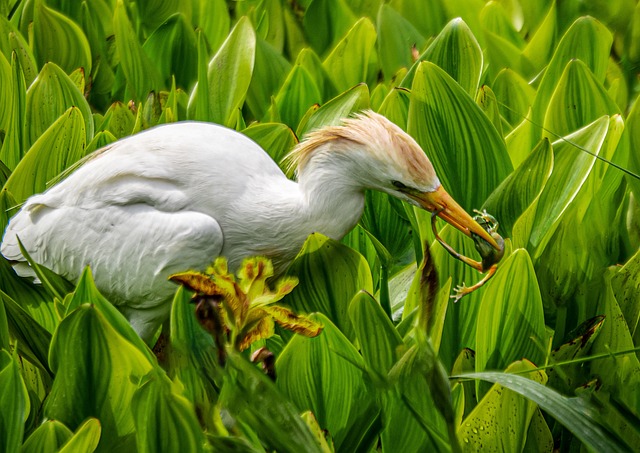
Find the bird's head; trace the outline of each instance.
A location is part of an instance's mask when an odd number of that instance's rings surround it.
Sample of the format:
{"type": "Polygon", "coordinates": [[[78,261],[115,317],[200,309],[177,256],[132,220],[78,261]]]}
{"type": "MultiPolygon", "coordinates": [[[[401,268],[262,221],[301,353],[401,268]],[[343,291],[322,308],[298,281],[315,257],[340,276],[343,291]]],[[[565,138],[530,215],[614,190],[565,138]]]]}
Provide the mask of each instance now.
{"type": "Polygon", "coordinates": [[[441,218],[471,238],[472,233],[484,239],[497,250],[501,250],[495,239],[464,210],[445,190],[439,180],[431,163],[425,153],[413,138],[396,125],[383,116],[371,111],[367,111],[344,120],[341,126],[327,126],[314,131],[307,135],[289,157],[290,163],[300,172],[312,158],[321,153],[338,164],[345,163],[357,166],[354,176],[356,183],[362,187],[381,191],[431,212],[435,212],[441,218]]]}

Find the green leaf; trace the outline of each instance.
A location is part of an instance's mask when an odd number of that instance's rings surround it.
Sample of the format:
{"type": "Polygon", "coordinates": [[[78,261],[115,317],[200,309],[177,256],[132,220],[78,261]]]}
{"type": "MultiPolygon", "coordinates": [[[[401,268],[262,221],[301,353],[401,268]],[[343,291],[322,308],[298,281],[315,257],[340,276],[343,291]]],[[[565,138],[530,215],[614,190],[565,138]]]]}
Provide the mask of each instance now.
{"type": "Polygon", "coordinates": [[[553,169],[553,151],[548,139],[542,139],[529,155],[525,161],[496,188],[484,203],[483,208],[500,222],[499,232],[505,237],[511,237],[513,226],[520,216],[542,191],[553,169]]]}
{"type": "Polygon", "coordinates": [[[228,34],[230,29],[230,19],[228,6],[224,0],[210,0],[212,1],[198,2],[194,10],[194,16],[192,20],[193,25],[202,30],[210,48],[213,52],[217,51],[224,41],[228,34]]]}
{"type": "Polygon", "coordinates": [[[467,94],[474,98],[479,84],[483,62],[483,56],[480,46],[475,37],[465,22],[459,17],[449,22],[432,42],[427,49],[406,75],[401,84],[404,88],[415,87],[414,77],[423,66],[423,61],[428,61],[438,66],[454,79],[467,94]]]}
{"type": "Polygon", "coordinates": [[[56,453],[73,435],[72,431],[68,429],[65,425],[55,420],[45,420],[36,430],[31,433],[22,446],[22,452],[36,451],[44,453],[56,453]]]}
{"type": "Polygon", "coordinates": [[[129,87],[132,91],[135,100],[139,101],[143,99],[152,91],[157,91],[162,85],[162,78],[157,68],[154,63],[144,51],[140,45],[131,23],[127,15],[126,8],[123,1],[119,0],[116,4],[114,14],[113,23],[117,52],[119,57],[120,65],[129,87]]]}
{"type": "Polygon", "coordinates": [[[282,121],[292,129],[296,129],[310,105],[321,103],[321,95],[312,77],[304,67],[295,65],[292,69],[277,95],[275,98],[275,105],[282,121]]]}
{"type": "Polygon", "coordinates": [[[305,14],[303,18],[303,26],[306,38],[316,52],[321,55],[330,47],[346,34],[357,19],[350,9],[346,0],[312,0],[308,6],[305,14]]]}
{"type": "Polygon", "coordinates": [[[132,400],[132,410],[135,422],[136,445],[139,452],[175,452],[180,451],[199,452],[203,451],[204,436],[195,414],[193,406],[189,401],[172,388],[172,383],[166,376],[151,374],[136,392],[132,400]]]}
{"type": "Polygon", "coordinates": [[[554,169],[539,199],[529,241],[540,252],[557,226],[559,220],[586,180],[595,162],[595,157],[576,148],[575,144],[597,155],[600,151],[609,127],[609,117],[602,117],[591,124],[553,144],[554,148],[554,169]]]}
{"type": "Polygon", "coordinates": [[[320,312],[327,316],[348,338],[354,338],[354,332],[347,311],[349,303],[356,293],[362,290],[373,292],[371,274],[366,261],[361,255],[348,247],[341,244],[318,233],[314,233],[309,236],[297,257],[288,269],[288,273],[297,276],[300,282],[293,292],[283,300],[296,312],[320,312]]]}
{"type": "Polygon", "coordinates": [[[135,118],[129,106],[128,106],[121,102],[114,102],[109,108],[105,114],[103,119],[98,129],[109,131],[112,135],[118,139],[131,135],[134,129],[135,123],[135,118]]]}
{"type": "Polygon", "coordinates": [[[84,33],[78,25],[66,16],[46,6],[43,0],[35,1],[34,10],[33,30],[34,42],[34,54],[39,66],[43,66],[47,62],[54,62],[68,74],[78,68],[83,68],[86,75],[91,73],[92,62],[90,46],[84,33]]]}
{"type": "MultiPolygon", "coordinates": [[[[237,114],[243,103],[252,78],[256,48],[256,38],[255,33],[248,19],[244,16],[237,23],[219,50],[210,62],[208,68],[208,86],[209,96],[208,101],[209,117],[210,121],[231,127],[235,126],[237,114]]],[[[194,110],[193,99],[198,99],[197,88],[192,92],[189,108],[190,112],[194,110]]]]}
{"type": "MultiPolygon", "coordinates": [[[[465,451],[477,451],[481,450],[494,451],[522,451],[527,437],[526,435],[537,407],[535,403],[522,397],[518,393],[505,389],[499,385],[494,385],[465,419],[458,429],[458,436],[462,441],[465,451]]],[[[544,372],[536,371],[534,366],[530,362],[520,361],[513,364],[507,368],[506,373],[528,373],[524,376],[516,375],[521,379],[529,379],[539,385],[546,383],[547,378],[544,372]]]]}
{"type": "Polygon", "coordinates": [[[324,325],[323,333],[313,339],[297,335],[285,346],[276,363],[279,375],[277,385],[296,405],[300,411],[310,410],[314,413],[321,427],[329,431],[338,449],[349,433],[351,423],[364,408],[370,397],[364,382],[362,368],[364,366],[362,358],[354,347],[329,319],[319,313],[311,318],[324,325]]]}
{"type": "Polygon", "coordinates": [[[197,40],[196,35],[186,18],[181,12],[172,15],[167,19],[151,34],[142,47],[144,52],[152,62],[156,62],[164,86],[170,86],[172,77],[175,77],[176,84],[185,88],[190,88],[196,79],[197,73],[197,40]]]}
{"type": "Polygon", "coordinates": [[[320,92],[323,101],[337,94],[337,90],[324,67],[321,60],[313,50],[309,48],[303,48],[296,58],[295,64],[304,67],[312,76],[320,92]]]}
{"type": "MultiPolygon", "coordinates": [[[[251,427],[254,431],[260,435],[262,442],[273,449],[287,453],[294,453],[303,451],[313,453],[322,453],[322,450],[308,426],[299,415],[292,402],[287,399],[274,383],[261,373],[243,357],[234,352],[230,352],[228,359],[230,370],[229,376],[225,382],[224,387],[225,397],[221,396],[223,406],[233,415],[251,427]]],[[[297,336],[293,339],[304,337],[297,336]]]]}
{"type": "Polygon", "coordinates": [[[580,398],[568,398],[551,389],[539,383],[520,375],[496,372],[482,372],[465,374],[453,377],[460,378],[466,378],[479,379],[499,384],[513,391],[538,404],[541,409],[558,421],[593,451],[621,452],[628,451],[605,430],[597,420],[596,415],[599,411],[580,398]]]}
{"type": "Polygon", "coordinates": [[[560,41],[557,47],[540,83],[533,107],[533,121],[537,124],[542,124],[548,105],[566,65],[572,60],[580,60],[587,65],[598,81],[603,82],[609,58],[612,41],[612,35],[601,23],[590,17],[583,17],[576,20],[566,32],[560,41]],[[583,45],[588,42],[592,45],[583,45]]]}
{"type": "Polygon", "coordinates": [[[22,67],[16,54],[12,54],[11,63],[11,78],[12,82],[8,91],[4,91],[11,96],[7,102],[12,113],[7,123],[6,134],[3,139],[2,146],[0,149],[0,160],[7,168],[11,170],[15,169],[26,151],[23,145],[23,133],[25,117],[25,99],[26,95],[25,80],[22,67]]]}
{"type": "Polygon", "coordinates": [[[407,128],[408,114],[411,95],[409,90],[402,88],[396,87],[387,94],[380,107],[378,112],[397,125],[406,132],[407,128]]]}
{"type": "Polygon", "coordinates": [[[397,348],[404,343],[391,321],[378,302],[367,292],[361,291],[354,297],[349,306],[349,314],[360,345],[363,358],[368,369],[378,374],[377,378],[385,380],[388,373],[398,358],[397,348]]]}
{"type": "Polygon", "coordinates": [[[83,94],[67,74],[55,64],[49,62],[44,65],[37,78],[27,91],[26,99],[25,128],[25,136],[24,143],[27,149],[63,114],[71,107],[77,107],[84,120],[85,140],[87,144],[94,136],[94,124],[91,109],[83,94]]]}
{"type": "Polygon", "coordinates": [[[616,104],[609,96],[601,83],[595,77],[584,63],[579,60],[572,60],[566,66],[550,100],[544,120],[545,135],[549,136],[553,139],[569,134],[591,123],[604,115],[612,115],[620,112],[616,104]]]}
{"type": "Polygon", "coordinates": [[[15,57],[23,71],[27,86],[34,80],[37,74],[38,70],[36,62],[29,44],[13,23],[9,22],[5,16],[0,15],[0,49],[9,62],[15,57]]]}
{"type": "Polygon", "coordinates": [[[13,172],[5,185],[5,189],[10,191],[18,202],[23,202],[30,196],[45,190],[48,182],[85,155],[85,123],[80,110],[75,107],[71,107],[58,118],[40,137],[32,146],[13,172]]]}
{"type": "MultiPolygon", "coordinates": [[[[262,119],[270,107],[272,95],[273,97],[282,86],[285,81],[291,78],[291,73],[292,65],[285,59],[283,55],[262,39],[256,39],[255,56],[255,65],[252,78],[247,92],[246,103],[256,119],[262,119]]],[[[309,104],[305,103],[301,103],[297,108],[306,110],[309,104]]],[[[270,4],[275,4],[275,1],[271,1],[270,4]]]]}
{"type": "Polygon", "coordinates": [[[313,130],[326,126],[340,124],[343,119],[354,113],[365,109],[369,107],[369,92],[366,84],[358,84],[324,104],[311,115],[306,122],[301,122],[300,126],[297,130],[297,136],[302,137],[307,133],[313,130]]]}
{"type": "Polygon", "coordinates": [[[11,356],[8,351],[0,350],[0,386],[3,390],[0,396],[0,450],[9,452],[18,451],[23,439],[24,425],[30,411],[29,398],[26,387],[20,373],[16,358],[11,356]]]}
{"type": "Polygon", "coordinates": [[[526,250],[518,249],[501,263],[498,272],[487,284],[484,291],[477,321],[478,325],[476,332],[476,371],[504,369],[513,361],[525,358],[534,363],[543,363],[544,351],[540,349],[546,344],[547,336],[545,326],[542,302],[532,262],[526,250]]]}
{"type": "Polygon", "coordinates": [[[372,22],[367,18],[360,18],[353,26],[340,42],[338,42],[331,52],[323,62],[324,67],[335,86],[340,92],[345,91],[362,82],[367,82],[369,62],[369,60],[374,49],[376,38],[376,31],[372,22]]]}
{"type": "Polygon", "coordinates": [[[532,105],[535,97],[535,90],[522,76],[510,69],[507,68],[500,71],[497,75],[492,85],[493,90],[499,103],[499,108],[502,115],[512,128],[516,126],[525,118],[527,113],[532,105]]]}
{"type": "Polygon", "coordinates": [[[287,125],[280,123],[263,123],[259,124],[253,124],[241,132],[259,144],[277,163],[280,163],[284,157],[292,148],[297,142],[296,136],[293,132],[287,125]]]}
{"type": "Polygon", "coordinates": [[[99,420],[95,418],[88,418],[85,422],[81,424],[73,435],[64,445],[59,451],[61,453],[72,453],[81,451],[89,453],[95,451],[100,440],[102,430],[101,425],[99,420]]]}
{"type": "Polygon", "coordinates": [[[421,49],[425,43],[425,39],[411,23],[395,10],[387,4],[383,4],[379,9],[377,15],[377,27],[378,35],[377,46],[383,74],[386,80],[390,80],[395,73],[402,67],[409,69],[413,64],[413,49],[421,49]]]}
{"type": "Polygon", "coordinates": [[[457,202],[467,210],[481,206],[491,192],[512,170],[503,140],[481,110],[454,80],[440,68],[429,62],[420,63],[413,83],[408,122],[408,131],[421,146],[429,157],[443,185],[457,202]]]}
{"type": "Polygon", "coordinates": [[[99,447],[112,450],[116,448],[132,448],[135,444],[133,415],[129,409],[138,381],[152,369],[152,364],[140,350],[120,335],[94,305],[84,304],[62,320],[53,337],[49,357],[49,363],[56,376],[51,391],[44,408],[45,417],[59,420],[69,427],[77,427],[88,417],[93,416],[101,420],[103,433],[99,447]]]}
{"type": "MultiPolygon", "coordinates": [[[[541,24],[537,28],[529,40],[522,54],[533,66],[536,71],[542,70],[549,62],[556,46],[557,36],[557,16],[556,1],[550,2],[550,4],[541,24]]],[[[544,2],[535,2],[535,4],[544,7],[544,2]]],[[[526,4],[522,6],[531,6],[534,4],[528,5],[526,4]]]]}

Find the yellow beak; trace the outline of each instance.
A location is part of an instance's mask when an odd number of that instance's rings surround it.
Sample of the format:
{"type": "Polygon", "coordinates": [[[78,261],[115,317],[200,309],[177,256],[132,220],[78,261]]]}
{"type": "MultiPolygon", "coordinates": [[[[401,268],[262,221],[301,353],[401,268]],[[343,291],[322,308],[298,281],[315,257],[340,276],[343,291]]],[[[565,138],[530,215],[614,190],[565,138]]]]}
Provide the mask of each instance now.
{"type": "Polygon", "coordinates": [[[441,185],[438,189],[433,192],[426,192],[422,194],[412,196],[422,208],[432,212],[437,212],[437,216],[441,218],[454,227],[466,235],[470,237],[472,232],[483,238],[497,250],[501,251],[501,248],[492,236],[483,228],[465,211],[461,208],[458,204],[446,191],[441,185]]]}

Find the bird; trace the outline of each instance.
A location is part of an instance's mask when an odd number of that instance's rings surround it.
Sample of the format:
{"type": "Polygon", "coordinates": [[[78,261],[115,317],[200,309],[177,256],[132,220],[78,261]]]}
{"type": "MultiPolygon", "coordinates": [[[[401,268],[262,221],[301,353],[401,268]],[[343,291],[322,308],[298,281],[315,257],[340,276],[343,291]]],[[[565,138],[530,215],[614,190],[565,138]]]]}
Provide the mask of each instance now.
{"type": "Polygon", "coordinates": [[[91,268],[97,288],[116,306],[143,339],[149,342],[168,318],[176,287],[167,278],[178,271],[206,268],[217,256],[226,256],[230,268],[237,268],[244,258],[261,255],[272,260],[276,275],[284,272],[311,233],[320,233],[338,241],[357,225],[364,208],[366,189],[380,191],[435,214],[468,236],[478,235],[498,250],[498,243],[454,200],[442,186],[427,155],[411,136],[385,117],[369,109],[342,119],[339,124],[322,127],[308,133],[285,158],[285,162],[295,173],[295,180],[290,179],[266,151],[242,133],[211,123],[186,121],[157,126],[119,140],[89,155],[71,173],[44,192],[30,197],[10,220],[4,234],[0,251],[21,277],[35,276],[20,250],[19,240],[33,260],[76,283],[87,265],[91,268]]]}

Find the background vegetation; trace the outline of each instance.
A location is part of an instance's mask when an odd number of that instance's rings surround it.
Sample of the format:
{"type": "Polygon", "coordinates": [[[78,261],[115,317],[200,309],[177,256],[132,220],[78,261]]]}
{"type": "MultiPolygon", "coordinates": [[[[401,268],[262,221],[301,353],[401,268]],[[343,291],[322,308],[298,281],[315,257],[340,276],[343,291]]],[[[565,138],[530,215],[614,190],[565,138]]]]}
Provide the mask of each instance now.
{"type": "MultiPolygon", "coordinates": [[[[497,217],[508,249],[495,277],[482,289],[454,304],[449,298],[453,286],[480,278],[434,243],[428,215],[380,194],[369,193],[362,223],[340,244],[314,233],[289,270],[301,282],[282,302],[325,326],[315,339],[281,332],[242,353],[199,327],[186,290],[178,290],[173,306],[169,346],[158,359],[94,287],[89,270],[75,286],[36,266],[43,286],[18,279],[5,259],[0,260],[0,451],[36,451],[347,451],[617,451],[640,450],[639,276],[640,208],[634,195],[640,188],[640,170],[640,107],[637,101],[640,57],[640,7],[635,0],[596,1],[368,0],[188,0],[46,0],[1,0],[0,9],[0,231],[20,203],[52,182],[61,172],[87,154],[119,138],[159,124],[188,119],[217,122],[244,132],[278,160],[308,131],[367,107],[378,111],[409,132],[431,158],[445,187],[466,209],[485,208],[497,217]],[[277,357],[275,383],[247,360],[248,353],[265,344],[277,357]]],[[[472,243],[445,225],[439,234],[461,252],[474,256],[472,243]]]]}

